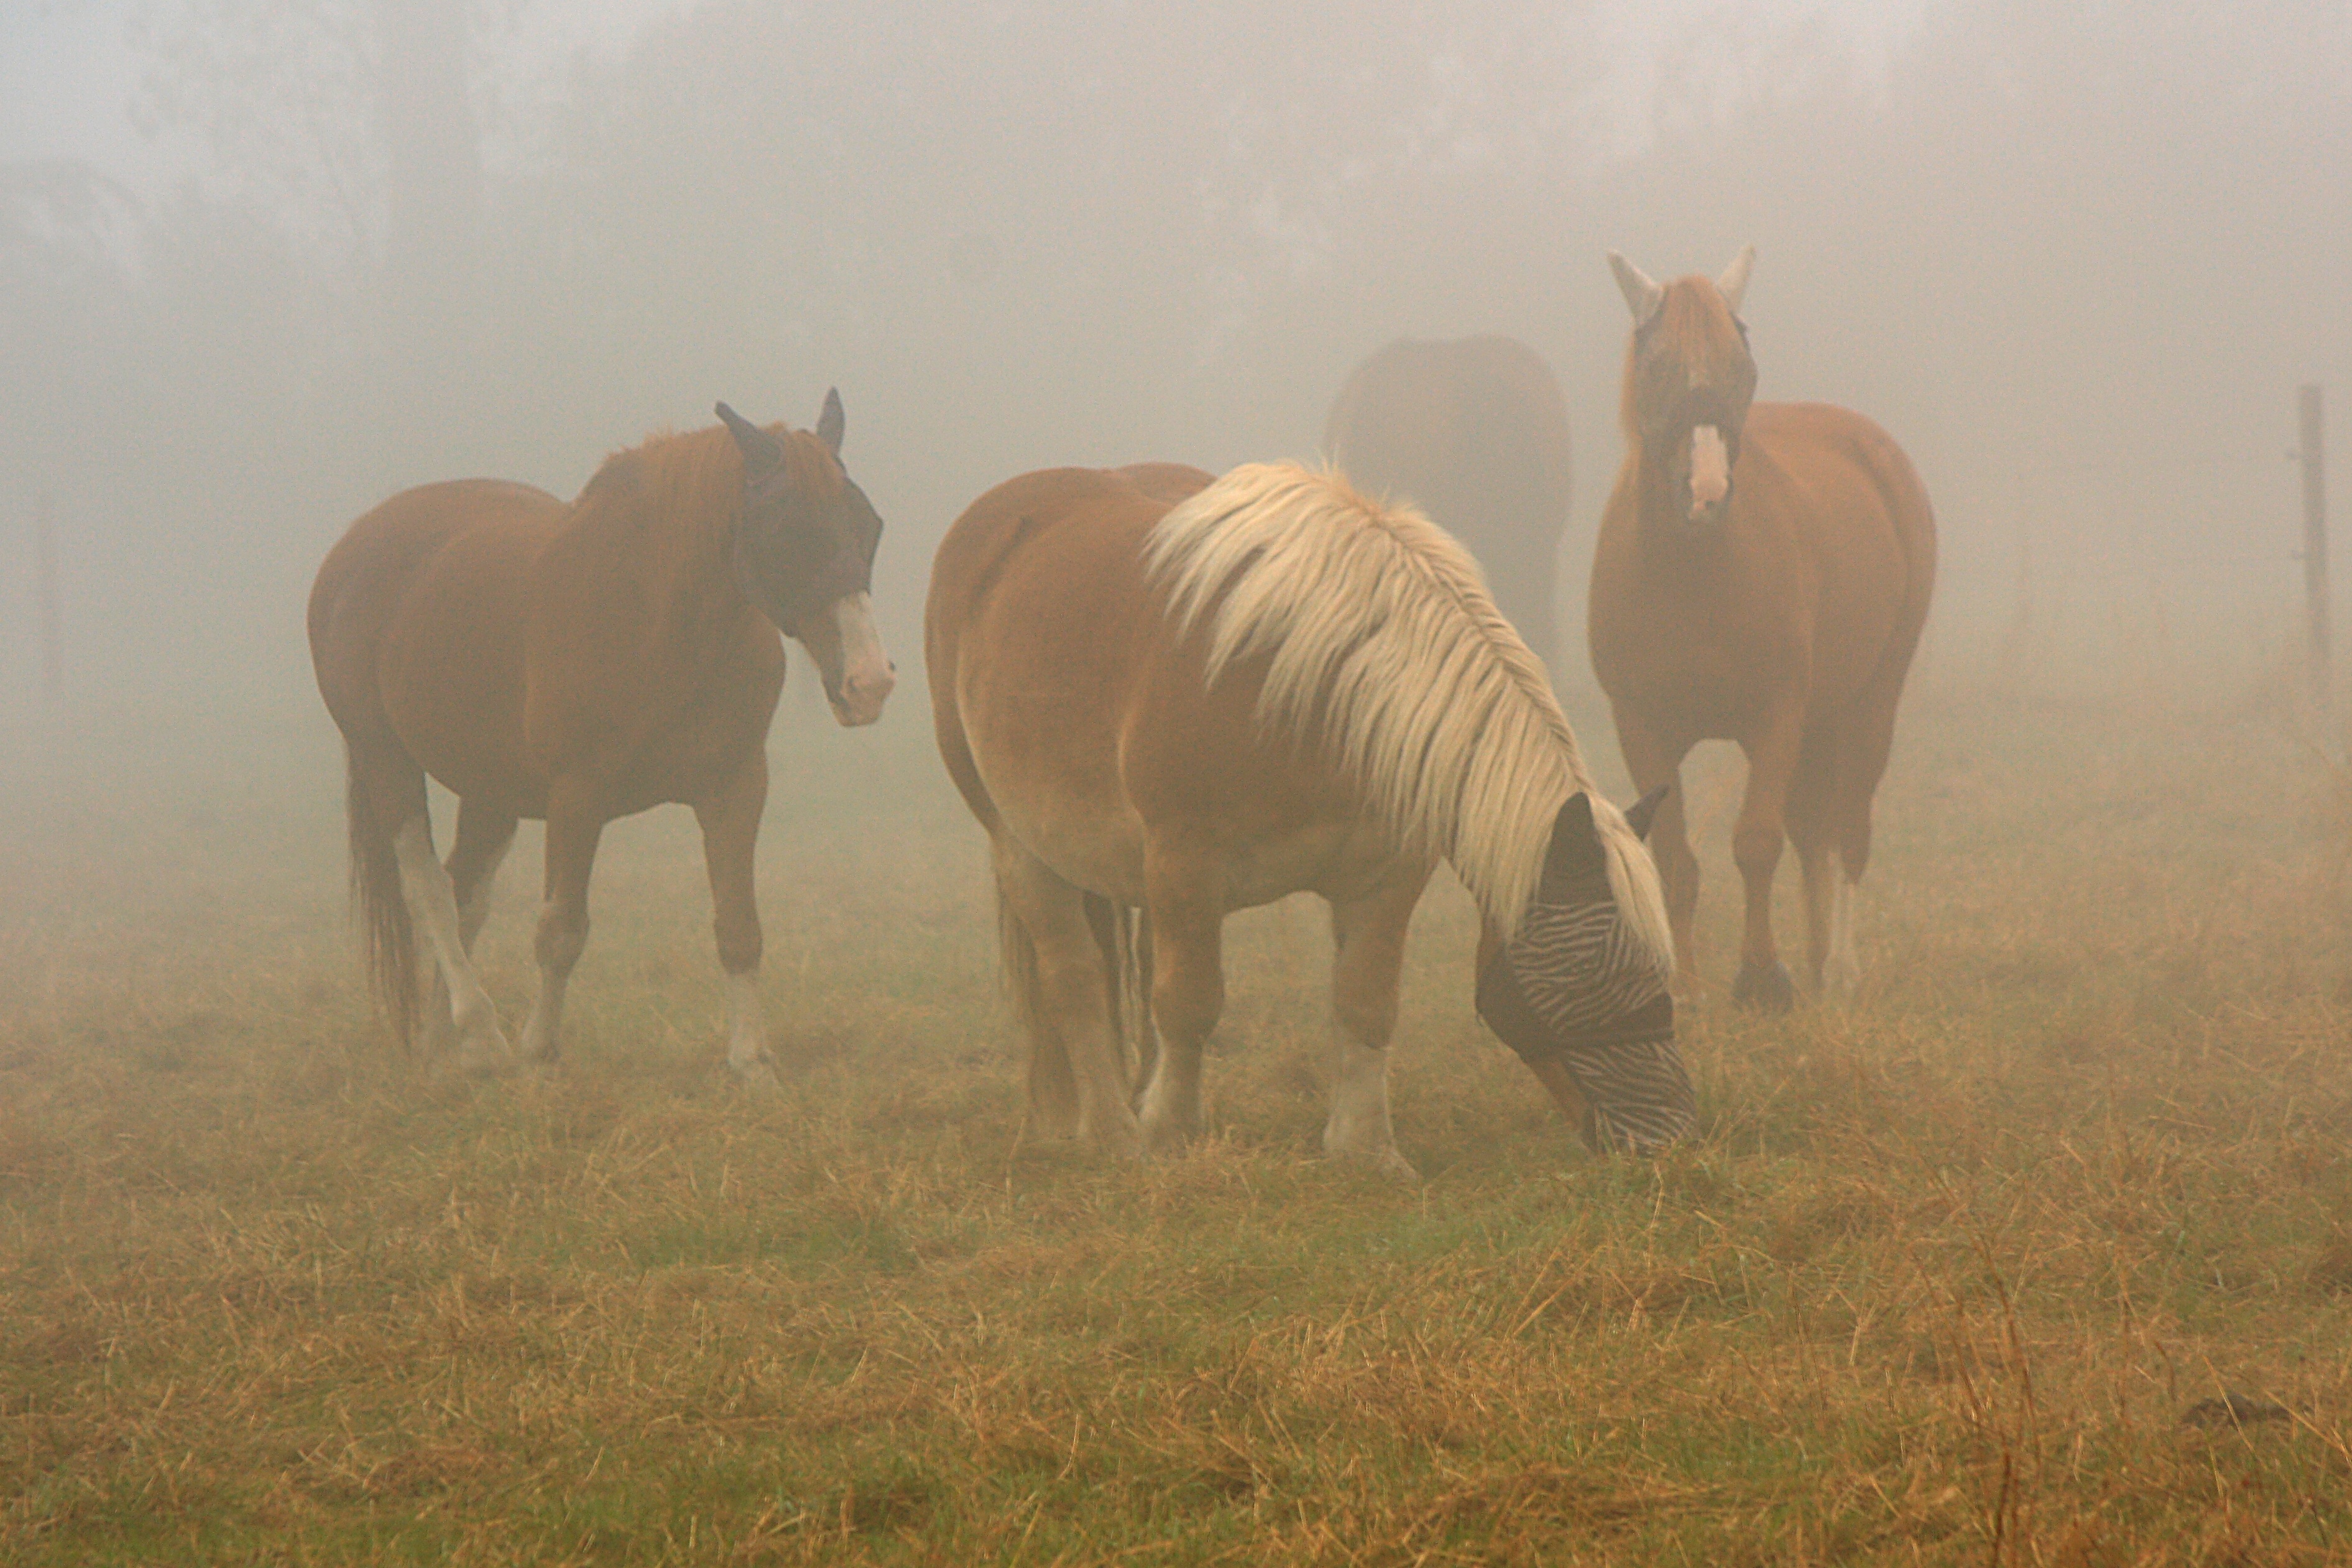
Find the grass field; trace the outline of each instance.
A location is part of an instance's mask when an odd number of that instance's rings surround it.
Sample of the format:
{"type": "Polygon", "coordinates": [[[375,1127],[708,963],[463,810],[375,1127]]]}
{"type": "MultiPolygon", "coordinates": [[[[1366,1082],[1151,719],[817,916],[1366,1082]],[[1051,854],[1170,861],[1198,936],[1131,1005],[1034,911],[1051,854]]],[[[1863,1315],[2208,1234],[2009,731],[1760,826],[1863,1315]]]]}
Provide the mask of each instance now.
{"type": "MultiPolygon", "coordinates": [[[[727,1083],[698,850],[685,813],[656,814],[608,834],[565,1067],[552,1077],[473,1084],[403,1061],[371,1018],[342,910],[339,762],[323,716],[143,756],[94,739],[10,766],[0,866],[0,1561],[20,1565],[151,1563],[2291,1563],[2352,1561],[2352,974],[2340,787],[2273,706],[2228,696],[2021,702],[1929,681],[1915,696],[1882,806],[1857,1003],[1758,1021],[1713,1004],[1685,1017],[1705,1132],[1654,1164],[1588,1156],[1469,1005],[1470,909],[1449,883],[1422,910],[1394,1068],[1398,1139],[1426,1181],[1402,1187],[1318,1161],[1324,938],[1303,903],[1236,920],[1231,1005],[1211,1075],[1213,1135],[1193,1154],[1135,1169],[1015,1141],[1020,1108],[978,834],[943,783],[914,684],[877,731],[835,733],[796,692],[779,728],[761,879],[783,1091],[751,1099],[727,1083]]],[[[510,861],[485,971],[511,1027],[527,998],[536,829],[510,861]]],[[[1719,758],[1696,777],[1714,980],[1732,966],[1733,880],[1721,841],[1736,775],[1719,758]]],[[[1590,751],[1614,759],[1605,722],[1578,714],[1590,751]]]]}

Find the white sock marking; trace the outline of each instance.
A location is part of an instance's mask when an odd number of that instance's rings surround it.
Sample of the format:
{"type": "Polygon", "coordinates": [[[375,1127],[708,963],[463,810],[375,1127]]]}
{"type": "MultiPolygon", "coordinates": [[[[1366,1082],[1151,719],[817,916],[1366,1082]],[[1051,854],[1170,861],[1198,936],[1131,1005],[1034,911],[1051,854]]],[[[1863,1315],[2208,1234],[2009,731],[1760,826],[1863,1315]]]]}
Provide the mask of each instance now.
{"type": "Polygon", "coordinates": [[[413,925],[421,938],[419,961],[437,963],[451,1001],[453,1026],[467,1056],[505,1055],[506,1043],[499,1029],[493,1007],[464,951],[453,887],[446,870],[433,850],[428,824],[421,817],[407,822],[394,836],[395,857],[413,925]]]}
{"type": "Polygon", "coordinates": [[[729,1064],[738,1074],[747,1074],[769,1062],[769,1050],[762,1016],[757,969],[725,975],[724,984],[729,1016],[729,1064]]]}
{"type": "Polygon", "coordinates": [[[1388,1094],[1388,1052],[1343,1039],[1337,1047],[1330,1107],[1323,1141],[1327,1154],[1370,1161],[1387,1172],[1410,1177],[1414,1172],[1394,1147],[1388,1094]]]}
{"type": "Polygon", "coordinates": [[[1823,973],[1824,990],[1833,996],[1850,995],[1859,984],[1860,970],[1854,933],[1858,885],[1841,874],[1835,880],[1832,897],[1829,949],[1823,973]]]}

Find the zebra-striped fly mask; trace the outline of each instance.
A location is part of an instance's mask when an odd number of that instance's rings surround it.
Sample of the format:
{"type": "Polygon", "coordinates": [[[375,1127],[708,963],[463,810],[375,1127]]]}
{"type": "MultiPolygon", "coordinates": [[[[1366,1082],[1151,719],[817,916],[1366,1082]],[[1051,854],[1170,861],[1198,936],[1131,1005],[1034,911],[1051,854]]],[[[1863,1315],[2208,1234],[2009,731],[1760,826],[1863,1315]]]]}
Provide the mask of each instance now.
{"type": "MultiPolygon", "coordinates": [[[[1558,815],[1538,889],[1517,934],[1482,965],[1475,995],[1479,1014],[1500,1038],[1531,1064],[1556,1061],[1569,1073],[1585,1104],[1582,1136],[1593,1149],[1652,1152],[1688,1130],[1696,1114],[1693,1092],[1675,1044],[1670,964],[1629,928],[1616,904],[1587,795],[1573,795],[1558,815]]],[[[1657,791],[1626,815],[1638,832],[1644,831],[1663,791],[1657,791]]]]}

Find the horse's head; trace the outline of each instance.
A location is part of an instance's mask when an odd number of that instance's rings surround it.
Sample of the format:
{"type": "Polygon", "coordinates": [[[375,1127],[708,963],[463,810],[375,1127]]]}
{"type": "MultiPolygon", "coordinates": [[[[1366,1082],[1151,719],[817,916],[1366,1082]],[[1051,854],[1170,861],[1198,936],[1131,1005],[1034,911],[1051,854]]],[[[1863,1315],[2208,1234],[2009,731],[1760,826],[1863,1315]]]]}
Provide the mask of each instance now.
{"type": "MultiPolygon", "coordinates": [[[[1489,927],[1479,952],[1476,1005],[1480,1016],[1529,1066],[1579,1122],[1585,1140],[1595,1148],[1655,1149],[1686,1131],[1696,1111],[1686,1076],[1675,1047],[1671,956],[1656,935],[1626,917],[1618,897],[1657,899],[1655,880],[1612,874],[1612,851],[1602,834],[1620,836],[1619,854],[1648,858],[1639,844],[1623,841],[1612,813],[1579,791],[1558,812],[1534,900],[1507,941],[1489,927]]],[[[1662,785],[1622,815],[1635,838],[1644,836],[1665,791],[1662,785]]]]}
{"type": "Polygon", "coordinates": [[[885,653],[871,614],[871,573],[883,521],[838,460],[845,417],[836,391],[829,391],[814,434],[755,426],[721,402],[716,411],[733,437],[742,458],[742,494],[735,542],[737,578],[746,596],[781,632],[800,641],[816,662],[834,714],[844,726],[867,725],[877,720],[895,684],[895,668],[885,653]]]}
{"type": "Polygon", "coordinates": [[[1635,322],[1626,368],[1622,414],[1626,426],[1654,479],[1666,485],[1675,518],[1694,528],[1719,523],[1729,500],[1744,422],[1755,392],[1756,370],[1738,310],[1755,256],[1751,246],[1743,249],[1717,279],[1694,274],[1660,286],[1613,250],[1608,258],[1635,322]]]}

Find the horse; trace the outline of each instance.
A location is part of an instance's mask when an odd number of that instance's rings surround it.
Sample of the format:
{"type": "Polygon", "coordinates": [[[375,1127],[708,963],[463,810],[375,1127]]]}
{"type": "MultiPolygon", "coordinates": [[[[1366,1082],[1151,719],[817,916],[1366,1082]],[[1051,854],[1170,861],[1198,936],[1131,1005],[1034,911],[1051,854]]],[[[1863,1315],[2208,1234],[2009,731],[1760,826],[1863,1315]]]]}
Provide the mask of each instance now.
{"type": "MultiPolygon", "coordinates": [[[[1611,703],[1625,763],[1638,789],[1677,781],[1683,757],[1701,739],[1732,739],[1745,751],[1749,771],[1732,848],[1746,888],[1745,935],[1734,1000],[1776,1011],[1793,1005],[1795,990],[1771,931],[1771,887],[1785,837],[1796,848],[1806,896],[1811,979],[1817,994],[1847,994],[1859,980],[1853,903],[1871,850],[1873,798],[1889,757],[1900,695],[1929,609],[1936,567],[1936,527],[1927,492],[1906,454],[1878,425],[1847,409],[1814,403],[1753,403],[1757,372],[1739,310],[1754,259],[1749,247],[1716,279],[1692,275],[1661,286],[1613,251],[1608,257],[1633,320],[1621,395],[1626,452],[1598,532],[1587,619],[1593,669],[1611,703]]],[[[1698,876],[1676,790],[1660,815],[1656,849],[1683,972],[1688,977],[1698,876]]]]}
{"type": "Polygon", "coordinates": [[[1483,566],[1497,605],[1538,658],[1553,668],[1558,656],[1555,608],[1556,551],[1569,514],[1571,474],[1570,432],[1562,391],[1550,367],[1532,348],[1508,337],[1486,335],[1448,341],[1395,340],[1354,369],[1328,416],[1323,451],[1357,483],[1373,491],[1412,500],[1463,542],[1483,566]]]}
{"type": "Polygon", "coordinates": [[[1394,1141],[1386,1079],[1407,925],[1437,860],[1450,860],[1482,909],[1481,1007],[1597,1146],[1653,1149],[1682,1132],[1696,1112],[1672,1037],[1670,938],[1655,870],[1639,836],[1654,801],[1630,818],[1597,795],[1539,664],[1496,608],[1466,552],[1414,510],[1373,503],[1335,472],[1283,463],[1246,465],[1214,481],[1199,470],[1059,468],[1026,474],[991,489],[958,518],[939,547],[926,606],[925,644],[937,741],[952,781],[991,839],[1003,968],[1027,1055],[1027,1134],[1085,1140],[1118,1157],[1173,1151],[1202,1130],[1202,1049],[1223,1008],[1222,925],[1227,913],[1311,889],[1329,903],[1336,952],[1331,985],[1340,1037],[1322,1146],[1410,1177],[1394,1141]],[[1125,997],[1160,1035],[1136,1110],[1117,1025],[1125,997]],[[1139,963],[1121,962],[1125,910],[1141,910],[1139,963]]]}
{"type": "Polygon", "coordinates": [[[605,824],[667,802],[690,805],[701,828],[729,1008],[729,1065],[748,1084],[774,1080],[757,987],[762,942],[753,888],[754,849],[768,785],[765,739],[785,674],[784,636],[813,657],[835,718],[845,727],[876,722],[895,682],[870,613],[870,574],[883,523],[838,458],[845,420],[837,393],[828,392],[814,434],[751,425],[721,402],[719,426],[656,437],[608,458],[571,504],[523,484],[474,479],[426,485],[394,496],[353,522],[322,563],[309,603],[308,631],[320,689],[346,744],[350,859],[372,980],[404,1045],[422,1021],[435,1047],[454,1044],[469,1071],[500,1068],[513,1058],[469,958],[499,866],[523,817],[546,822],[545,890],[534,943],[541,984],[521,1037],[524,1060],[554,1061],[566,985],[587,939],[587,886],[605,824]],[[428,773],[458,796],[455,842],[446,865],[436,857],[425,785],[428,773]]]}

